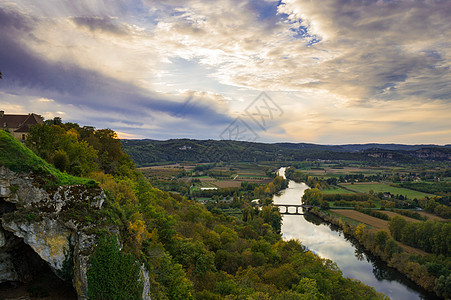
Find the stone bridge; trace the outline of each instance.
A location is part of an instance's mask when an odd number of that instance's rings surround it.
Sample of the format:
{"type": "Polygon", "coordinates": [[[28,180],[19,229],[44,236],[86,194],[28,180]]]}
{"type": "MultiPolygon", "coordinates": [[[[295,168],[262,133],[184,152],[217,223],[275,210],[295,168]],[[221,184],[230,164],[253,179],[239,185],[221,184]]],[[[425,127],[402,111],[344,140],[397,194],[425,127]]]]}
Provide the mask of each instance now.
{"type": "Polygon", "coordinates": [[[273,206],[279,207],[279,210],[281,214],[292,215],[303,215],[303,210],[299,211],[299,208],[305,209],[308,211],[313,207],[312,205],[296,204],[273,204],[273,206]],[[291,213],[289,210],[290,207],[292,207],[296,208],[296,212],[291,213]],[[281,207],[284,207],[285,209],[286,210],[282,211],[281,207]]]}

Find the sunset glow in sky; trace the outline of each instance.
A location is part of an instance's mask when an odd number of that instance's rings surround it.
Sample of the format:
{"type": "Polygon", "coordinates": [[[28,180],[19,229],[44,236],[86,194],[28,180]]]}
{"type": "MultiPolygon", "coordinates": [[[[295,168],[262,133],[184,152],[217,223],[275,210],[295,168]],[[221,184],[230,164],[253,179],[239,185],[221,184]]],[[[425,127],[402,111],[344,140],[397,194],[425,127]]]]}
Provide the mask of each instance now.
{"type": "Polygon", "coordinates": [[[259,0],[186,1],[120,0],[28,0],[14,1],[0,0],[0,69],[4,77],[0,81],[0,109],[8,113],[38,113],[49,119],[59,115],[65,121],[117,130],[123,138],[171,139],[175,138],[221,139],[225,130],[238,119],[254,134],[255,141],[264,142],[288,141],[333,144],[377,142],[419,144],[424,143],[451,144],[451,1],[417,0],[287,0],[281,1],[259,0]],[[266,110],[254,100],[264,91],[273,110],[266,110]],[[257,122],[266,115],[264,126],[257,122]]]}

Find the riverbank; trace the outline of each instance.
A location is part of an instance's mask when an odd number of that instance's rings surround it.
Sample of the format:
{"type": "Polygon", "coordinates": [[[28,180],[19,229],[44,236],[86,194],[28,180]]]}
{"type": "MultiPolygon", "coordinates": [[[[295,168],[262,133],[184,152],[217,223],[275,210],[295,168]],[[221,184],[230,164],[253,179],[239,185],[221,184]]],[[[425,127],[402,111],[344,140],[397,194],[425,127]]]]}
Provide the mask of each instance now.
{"type": "Polygon", "coordinates": [[[367,229],[365,225],[361,223],[357,225],[351,223],[327,211],[317,209],[313,209],[311,213],[319,217],[326,222],[337,226],[342,230],[344,234],[348,235],[357,240],[358,243],[371,253],[387,263],[388,266],[397,270],[419,286],[431,294],[430,298],[442,299],[436,295],[434,290],[437,278],[431,275],[428,271],[427,267],[415,261],[412,256],[402,250],[402,249],[385,231],[381,230],[376,232],[367,229]]]}

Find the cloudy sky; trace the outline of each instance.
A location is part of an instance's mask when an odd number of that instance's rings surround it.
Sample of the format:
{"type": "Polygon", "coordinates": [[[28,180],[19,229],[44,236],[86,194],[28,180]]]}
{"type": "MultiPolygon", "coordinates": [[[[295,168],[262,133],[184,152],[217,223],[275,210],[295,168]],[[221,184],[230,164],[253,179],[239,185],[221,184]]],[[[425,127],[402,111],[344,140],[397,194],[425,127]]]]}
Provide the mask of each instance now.
{"type": "Polygon", "coordinates": [[[0,109],[8,113],[36,112],[47,118],[59,116],[65,121],[117,130],[122,138],[141,138],[164,139],[175,138],[220,139],[224,138],[270,142],[283,141],[334,144],[378,142],[383,143],[424,143],[451,144],[451,1],[445,0],[286,0],[282,1],[260,0],[183,1],[169,0],[28,0],[14,1],[0,0],[0,69],[4,77],[0,81],[0,109]]]}

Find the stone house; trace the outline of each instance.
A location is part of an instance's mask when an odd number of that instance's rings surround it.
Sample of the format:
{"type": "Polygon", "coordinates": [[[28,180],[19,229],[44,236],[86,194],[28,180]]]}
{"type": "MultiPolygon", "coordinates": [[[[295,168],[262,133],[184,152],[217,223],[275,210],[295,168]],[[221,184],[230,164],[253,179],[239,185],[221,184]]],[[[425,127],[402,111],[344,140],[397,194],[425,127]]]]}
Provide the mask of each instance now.
{"type": "Polygon", "coordinates": [[[32,113],[27,114],[23,115],[15,114],[5,114],[4,111],[0,111],[0,129],[6,130],[10,132],[14,137],[20,141],[25,141],[28,134],[31,126],[44,123],[44,120],[42,116],[32,113]]]}

